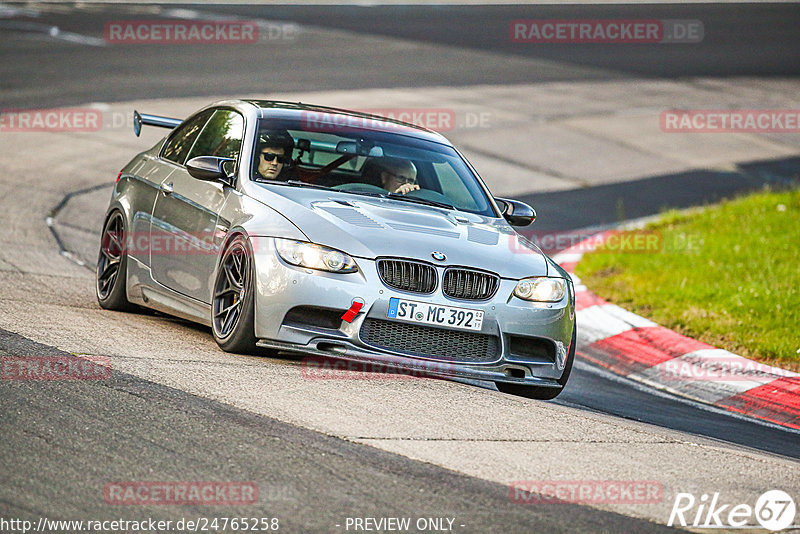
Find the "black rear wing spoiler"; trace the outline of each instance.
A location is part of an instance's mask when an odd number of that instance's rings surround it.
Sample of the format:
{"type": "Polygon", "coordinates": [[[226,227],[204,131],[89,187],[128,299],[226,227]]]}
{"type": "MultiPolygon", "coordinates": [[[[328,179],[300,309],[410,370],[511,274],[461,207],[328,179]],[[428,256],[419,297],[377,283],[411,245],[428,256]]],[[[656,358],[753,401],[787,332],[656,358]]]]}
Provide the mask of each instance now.
{"type": "Polygon", "coordinates": [[[142,125],[148,125],[172,129],[178,126],[183,121],[180,119],[172,118],[146,114],[140,114],[138,111],[134,110],[133,123],[134,134],[138,137],[141,132],[142,125]]]}

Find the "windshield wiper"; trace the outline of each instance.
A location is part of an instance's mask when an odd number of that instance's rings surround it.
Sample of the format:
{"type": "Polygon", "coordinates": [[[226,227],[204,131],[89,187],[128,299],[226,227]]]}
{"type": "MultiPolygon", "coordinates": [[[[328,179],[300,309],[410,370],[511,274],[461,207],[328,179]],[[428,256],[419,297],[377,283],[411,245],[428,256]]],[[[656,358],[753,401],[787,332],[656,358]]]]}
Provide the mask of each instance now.
{"type": "Polygon", "coordinates": [[[290,180],[283,182],[275,182],[278,183],[283,183],[291,186],[300,187],[306,187],[325,190],[332,190],[332,188],[326,186],[295,180],[290,180]]]}
{"type": "Polygon", "coordinates": [[[350,191],[340,190],[336,190],[342,193],[358,195],[374,197],[379,198],[386,198],[386,194],[377,192],[367,191],[362,191],[354,190],[350,191]]]}
{"type": "Polygon", "coordinates": [[[285,180],[265,179],[260,180],[254,180],[258,183],[277,185],[287,185],[295,187],[306,187],[325,190],[332,190],[332,188],[326,186],[294,180],[285,180]]]}
{"type": "Polygon", "coordinates": [[[453,205],[442,202],[435,201],[417,197],[412,197],[405,195],[397,193],[389,193],[385,195],[388,199],[389,198],[397,200],[401,200],[438,207],[449,209],[457,209],[453,205]]]}
{"type": "Polygon", "coordinates": [[[441,202],[415,197],[410,197],[402,194],[394,193],[383,193],[368,191],[351,190],[353,191],[338,191],[344,193],[374,197],[379,198],[388,198],[398,200],[402,200],[415,203],[450,209],[457,209],[453,205],[441,202]]]}

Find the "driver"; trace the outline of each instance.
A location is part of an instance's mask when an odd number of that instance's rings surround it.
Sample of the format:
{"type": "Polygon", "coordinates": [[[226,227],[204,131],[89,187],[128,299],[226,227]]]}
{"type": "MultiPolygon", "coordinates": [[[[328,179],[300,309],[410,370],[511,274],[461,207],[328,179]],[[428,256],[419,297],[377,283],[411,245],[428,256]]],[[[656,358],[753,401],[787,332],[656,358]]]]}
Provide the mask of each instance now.
{"type": "Polygon", "coordinates": [[[405,194],[415,190],[419,190],[419,186],[417,182],[417,170],[414,164],[410,161],[405,159],[386,157],[380,158],[370,158],[364,168],[368,168],[371,174],[379,180],[382,188],[393,193],[405,194]]]}
{"type": "Polygon", "coordinates": [[[292,162],[291,157],[294,146],[294,140],[286,130],[279,130],[275,131],[267,131],[260,133],[257,152],[257,159],[255,163],[254,180],[258,181],[265,180],[291,180],[292,168],[292,162]]]}

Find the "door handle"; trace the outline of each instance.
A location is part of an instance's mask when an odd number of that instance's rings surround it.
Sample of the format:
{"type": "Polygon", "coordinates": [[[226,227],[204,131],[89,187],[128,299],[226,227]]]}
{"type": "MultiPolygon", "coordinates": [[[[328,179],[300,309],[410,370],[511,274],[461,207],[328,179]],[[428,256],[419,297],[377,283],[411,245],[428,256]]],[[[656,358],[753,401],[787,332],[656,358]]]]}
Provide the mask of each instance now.
{"type": "Polygon", "coordinates": [[[170,195],[174,192],[173,183],[171,182],[169,183],[162,183],[160,187],[161,192],[165,195],[170,195]]]}

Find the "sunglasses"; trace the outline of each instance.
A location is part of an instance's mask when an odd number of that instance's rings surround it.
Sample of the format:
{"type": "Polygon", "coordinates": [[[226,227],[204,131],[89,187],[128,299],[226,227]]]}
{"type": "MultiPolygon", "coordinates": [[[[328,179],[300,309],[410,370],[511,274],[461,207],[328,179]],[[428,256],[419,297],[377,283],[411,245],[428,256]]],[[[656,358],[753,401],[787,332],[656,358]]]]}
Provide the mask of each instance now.
{"type": "Polygon", "coordinates": [[[274,162],[276,159],[278,163],[285,164],[291,162],[291,158],[288,156],[264,152],[262,152],[261,157],[267,162],[274,162]]]}

